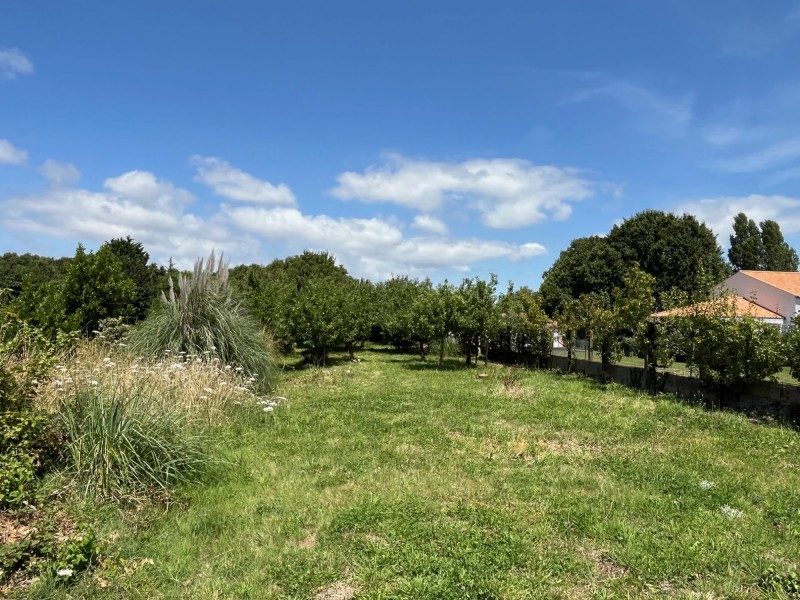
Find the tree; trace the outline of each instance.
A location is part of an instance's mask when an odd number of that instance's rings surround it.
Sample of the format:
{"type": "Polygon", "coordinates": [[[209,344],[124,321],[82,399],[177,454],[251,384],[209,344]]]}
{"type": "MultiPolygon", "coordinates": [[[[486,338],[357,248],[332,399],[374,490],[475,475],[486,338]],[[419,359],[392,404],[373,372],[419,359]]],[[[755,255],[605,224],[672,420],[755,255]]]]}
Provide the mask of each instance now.
{"type": "Polygon", "coordinates": [[[369,338],[372,326],[376,321],[375,298],[375,287],[368,281],[363,279],[359,280],[347,278],[340,281],[339,286],[339,294],[341,317],[341,325],[340,340],[345,345],[350,359],[353,360],[356,345],[364,342],[369,338]]]}
{"type": "Polygon", "coordinates": [[[431,323],[428,317],[427,308],[432,287],[430,280],[420,281],[404,277],[395,277],[377,286],[376,293],[378,308],[378,320],[386,339],[399,350],[404,351],[416,344],[421,359],[425,360],[428,345],[433,335],[431,323]]]}
{"type": "MultiPolygon", "coordinates": [[[[330,254],[305,251],[304,254],[276,260],[265,266],[260,265],[238,266],[231,270],[231,283],[235,290],[245,298],[251,310],[286,351],[297,345],[307,347],[308,340],[314,337],[309,330],[308,313],[298,309],[298,303],[316,302],[315,294],[335,280],[340,281],[350,278],[343,266],[338,265],[330,254]],[[314,287],[307,297],[303,297],[306,288],[314,287]],[[317,286],[316,280],[327,280],[317,286]]],[[[324,323],[314,320],[320,327],[327,328],[324,323]]]]}
{"type": "Polygon", "coordinates": [[[771,220],[762,221],[758,227],[752,219],[748,219],[745,213],[739,213],[734,218],[733,226],[734,234],[730,236],[730,248],[728,252],[729,260],[736,270],[798,271],[798,256],[794,249],[786,243],[778,223],[771,220]]]}
{"type": "Polygon", "coordinates": [[[312,278],[303,284],[302,288],[295,298],[290,311],[295,342],[307,351],[309,357],[325,366],[330,349],[342,341],[342,333],[344,318],[342,311],[344,289],[340,278],[330,276],[312,278]]]}
{"type": "Polygon", "coordinates": [[[621,284],[622,277],[627,268],[619,250],[610,244],[607,238],[596,236],[574,239],[568,248],[562,252],[549,270],[544,273],[540,291],[543,307],[548,314],[562,312],[565,304],[569,299],[592,293],[610,293],[613,288],[621,284]]]}
{"type": "Polygon", "coordinates": [[[619,252],[625,264],[629,267],[636,263],[646,273],[656,278],[654,291],[657,306],[661,306],[665,294],[674,288],[695,295],[709,292],[713,285],[723,280],[730,272],[722,256],[722,251],[713,232],[693,216],[685,214],[681,216],[656,210],[646,210],[624,220],[622,224],[614,226],[608,236],[608,243],[619,252]]]}
{"type": "Polygon", "coordinates": [[[488,340],[497,328],[497,322],[495,310],[495,295],[497,283],[497,276],[492,274],[488,282],[477,277],[473,279],[465,279],[458,290],[462,307],[459,317],[458,335],[465,352],[467,365],[471,365],[471,360],[473,353],[476,358],[482,345],[486,359],[488,362],[488,340]]]}
{"type": "Polygon", "coordinates": [[[136,315],[136,284],[124,273],[121,262],[108,246],[103,246],[95,253],[87,253],[80,243],[64,277],[62,289],[63,304],[66,315],[74,318],[78,329],[86,333],[90,333],[98,329],[100,321],[107,318],[118,317],[129,321],[136,315]]]}
{"type": "Polygon", "coordinates": [[[134,283],[136,287],[136,297],[133,303],[133,320],[140,320],[145,318],[148,311],[161,290],[161,281],[166,274],[166,269],[153,264],[148,264],[150,257],[141,243],[136,242],[128,235],[126,238],[117,238],[105,243],[101,248],[106,247],[116,256],[120,263],[123,271],[134,283]]]}
{"type": "Polygon", "coordinates": [[[29,254],[18,255],[14,253],[5,253],[0,258],[0,289],[6,289],[12,299],[20,294],[27,278],[32,284],[37,285],[59,280],[63,278],[70,260],[69,258],[61,258],[57,259],[29,254]]]}
{"type": "Polygon", "coordinates": [[[785,242],[783,235],[777,222],[770,220],[766,220],[760,223],[761,231],[761,239],[763,251],[763,260],[761,266],[762,270],[775,271],[798,271],[798,256],[795,250],[785,242]]]}
{"type": "Polygon", "coordinates": [[[539,296],[526,287],[516,291],[510,283],[507,292],[500,297],[496,310],[498,323],[495,341],[501,355],[507,360],[513,355],[519,363],[522,357],[530,364],[542,365],[550,355],[553,343],[552,322],[541,307],[539,296]]]}
{"type": "Polygon", "coordinates": [[[419,305],[418,309],[424,312],[427,320],[431,325],[433,339],[439,340],[439,359],[438,364],[440,368],[444,365],[444,353],[447,340],[450,336],[458,332],[459,322],[459,316],[463,308],[463,301],[454,286],[445,280],[432,293],[423,295],[424,305],[419,305]]]}
{"type": "Polygon", "coordinates": [[[748,219],[745,213],[739,213],[734,217],[733,228],[734,233],[730,237],[730,247],[728,251],[728,257],[735,270],[760,270],[762,267],[764,251],[761,234],[757,225],[752,219],[748,219]]]}

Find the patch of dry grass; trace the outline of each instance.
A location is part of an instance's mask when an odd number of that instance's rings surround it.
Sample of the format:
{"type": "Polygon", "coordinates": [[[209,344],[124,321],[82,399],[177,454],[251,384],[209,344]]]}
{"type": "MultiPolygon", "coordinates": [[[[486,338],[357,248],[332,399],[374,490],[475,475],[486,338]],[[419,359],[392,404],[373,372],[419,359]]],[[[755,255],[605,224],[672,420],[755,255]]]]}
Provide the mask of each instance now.
{"type": "Polygon", "coordinates": [[[82,387],[119,392],[138,390],[143,388],[158,390],[158,396],[184,412],[190,419],[213,422],[223,418],[234,407],[240,405],[249,406],[267,405],[270,401],[256,394],[254,387],[255,379],[243,374],[241,368],[221,365],[219,359],[204,356],[166,353],[160,360],[149,360],[109,346],[97,341],[81,343],[73,356],[54,366],[46,382],[42,382],[37,390],[36,401],[40,408],[53,412],[70,399],[82,387]]]}

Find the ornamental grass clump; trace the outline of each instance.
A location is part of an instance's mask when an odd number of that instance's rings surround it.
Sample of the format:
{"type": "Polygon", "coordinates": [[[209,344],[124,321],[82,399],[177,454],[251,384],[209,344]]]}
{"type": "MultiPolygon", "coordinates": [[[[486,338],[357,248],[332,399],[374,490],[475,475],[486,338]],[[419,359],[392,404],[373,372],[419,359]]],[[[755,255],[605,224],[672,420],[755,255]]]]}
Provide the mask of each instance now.
{"type": "Polygon", "coordinates": [[[58,414],[67,434],[68,473],[80,492],[96,499],[130,500],[168,494],[175,486],[199,480],[214,460],[208,449],[208,437],[188,425],[185,412],[160,397],[157,387],[145,385],[127,386],[107,386],[93,380],[87,385],[80,385],[64,401],[58,414]]]}
{"type": "Polygon", "coordinates": [[[233,299],[228,279],[228,265],[221,257],[216,261],[213,250],[207,261],[197,259],[191,276],[179,274],[177,292],[171,278],[169,294],[162,293],[160,306],[133,332],[130,341],[132,350],[139,355],[162,358],[166,353],[204,356],[208,359],[217,358],[225,365],[242,368],[247,375],[255,378],[260,391],[265,392],[273,387],[276,371],[273,354],[268,347],[265,333],[257,321],[247,311],[244,306],[233,299]]]}

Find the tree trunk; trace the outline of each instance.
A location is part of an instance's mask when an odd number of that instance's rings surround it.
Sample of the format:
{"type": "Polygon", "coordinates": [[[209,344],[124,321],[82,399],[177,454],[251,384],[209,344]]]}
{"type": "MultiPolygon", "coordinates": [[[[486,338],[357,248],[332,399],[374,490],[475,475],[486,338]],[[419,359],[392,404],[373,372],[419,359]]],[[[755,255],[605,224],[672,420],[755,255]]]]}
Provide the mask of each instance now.
{"type": "Polygon", "coordinates": [[[422,361],[425,361],[426,357],[425,350],[425,344],[421,339],[419,342],[419,349],[420,357],[422,361]]]}
{"type": "Polygon", "coordinates": [[[438,364],[439,368],[443,367],[444,363],[444,358],[445,344],[446,336],[443,336],[440,341],[439,362],[438,364]]]}

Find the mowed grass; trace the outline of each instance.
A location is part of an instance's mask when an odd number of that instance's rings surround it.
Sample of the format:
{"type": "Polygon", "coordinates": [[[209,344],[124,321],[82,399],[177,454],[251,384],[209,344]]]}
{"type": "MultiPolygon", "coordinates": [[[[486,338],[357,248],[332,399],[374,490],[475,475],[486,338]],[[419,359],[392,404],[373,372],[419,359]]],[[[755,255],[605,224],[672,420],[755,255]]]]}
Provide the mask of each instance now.
{"type": "Polygon", "coordinates": [[[779,598],[759,587],[759,578],[770,565],[789,573],[800,559],[800,444],[794,431],[749,422],[738,414],[716,413],[569,376],[492,366],[466,370],[452,361],[444,372],[411,357],[375,351],[362,352],[363,362],[287,373],[279,386],[288,402],[264,420],[241,424],[221,443],[230,466],[210,483],[188,489],[186,506],[101,514],[101,534],[117,557],[70,589],[55,590],[52,596],[104,598],[370,598],[779,598]]]}

